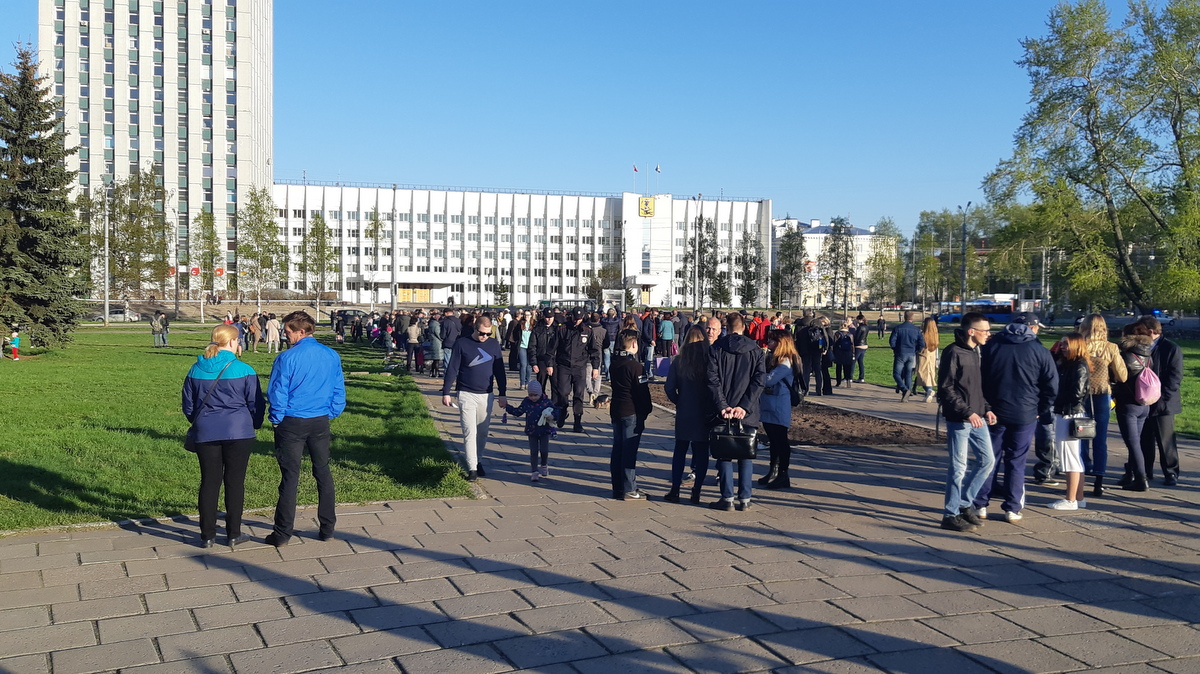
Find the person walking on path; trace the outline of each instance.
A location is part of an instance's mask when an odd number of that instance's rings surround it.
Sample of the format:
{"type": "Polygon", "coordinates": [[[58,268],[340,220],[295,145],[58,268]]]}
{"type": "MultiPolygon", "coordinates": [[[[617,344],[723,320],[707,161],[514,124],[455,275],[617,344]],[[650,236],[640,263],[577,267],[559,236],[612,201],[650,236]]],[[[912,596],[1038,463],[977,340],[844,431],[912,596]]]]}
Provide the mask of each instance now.
{"type": "Polygon", "coordinates": [[[599,313],[591,313],[586,323],[592,334],[591,340],[593,341],[598,352],[599,364],[594,367],[590,358],[585,367],[585,376],[587,399],[587,404],[593,404],[601,389],[601,375],[603,371],[603,355],[608,346],[611,337],[602,326],[599,313]]]}
{"type": "Polygon", "coordinates": [[[1050,504],[1052,510],[1075,510],[1088,507],[1084,498],[1083,474],[1084,467],[1080,451],[1080,441],[1071,435],[1072,420],[1087,416],[1086,404],[1090,397],[1090,389],[1087,353],[1087,341],[1083,335],[1077,332],[1070,332],[1059,342],[1057,350],[1059,385],[1054,404],[1054,429],[1056,462],[1066,477],[1067,484],[1065,497],[1050,504]]]}
{"type": "Polygon", "coordinates": [[[865,356],[869,347],[868,346],[869,329],[865,317],[859,316],[854,332],[854,343],[855,353],[854,360],[857,365],[858,377],[852,381],[855,383],[865,383],[865,356]]]}
{"type": "Polygon", "coordinates": [[[991,442],[996,461],[992,471],[973,503],[980,518],[985,518],[993,484],[1002,467],[1005,473],[1001,492],[1003,498],[1002,508],[1009,522],[1020,521],[1025,503],[1024,482],[1029,449],[1038,423],[1052,423],[1052,409],[1058,386],[1058,373],[1049,351],[1039,343],[1035,329],[1041,323],[1035,313],[1027,312],[1008,324],[1002,332],[989,339],[982,351],[982,367],[985,398],[998,420],[991,430],[991,442]]]}
{"type": "Polygon", "coordinates": [[[609,376],[609,371],[617,335],[620,330],[621,321],[614,308],[609,308],[604,316],[600,321],[601,325],[604,329],[607,337],[605,346],[602,356],[602,373],[607,382],[609,376]]]}
{"type": "Polygon", "coordinates": [[[452,407],[451,387],[457,391],[468,482],[486,475],[481,462],[489,431],[493,404],[498,403],[501,408],[507,407],[505,367],[499,343],[491,337],[492,327],[491,317],[483,316],[475,320],[470,333],[462,335],[456,342],[446,366],[442,392],[442,405],[452,407]],[[493,385],[499,391],[498,401],[493,394],[493,385]]]}
{"type": "Polygon", "coordinates": [[[960,327],[955,332],[955,342],[944,350],[938,370],[937,394],[946,420],[949,462],[941,528],[963,532],[973,530],[983,524],[983,519],[972,505],[991,473],[995,462],[988,426],[996,423],[997,419],[987,402],[983,392],[981,347],[985,345],[990,334],[990,323],[981,313],[971,312],[963,316],[960,327]],[[968,475],[968,450],[974,453],[976,464],[968,475]]]}
{"type": "Polygon", "coordinates": [[[924,339],[922,333],[912,322],[914,311],[904,311],[904,321],[892,329],[889,340],[889,345],[893,352],[893,376],[896,386],[896,390],[901,396],[901,402],[905,401],[913,389],[913,371],[915,367],[917,353],[925,348],[924,339]]]}
{"type": "MultiPolygon", "coordinates": [[[[730,313],[726,320],[727,334],[716,341],[711,348],[707,371],[708,388],[718,417],[725,420],[734,419],[740,420],[744,428],[757,428],[760,422],[759,400],[765,384],[765,362],[763,350],[753,341],[744,335],[745,325],[741,314],[730,313]]],[[[716,460],[722,498],[710,505],[711,509],[734,510],[733,465],[732,460],[716,460]]],[[[752,459],[742,459],[738,461],[737,506],[739,510],[749,509],[751,500],[753,472],[752,459]]]]}
{"type": "Polygon", "coordinates": [[[1148,475],[1141,445],[1141,439],[1151,407],[1149,401],[1140,399],[1137,393],[1137,383],[1144,370],[1152,367],[1154,337],[1149,328],[1136,322],[1126,325],[1123,329],[1120,344],[1121,355],[1127,374],[1125,381],[1113,385],[1113,395],[1119,430],[1127,449],[1127,460],[1125,464],[1125,472],[1119,483],[1123,490],[1142,492],[1149,490],[1148,475]]]}
{"type": "Polygon", "coordinates": [[[1086,474],[1094,476],[1092,497],[1103,497],[1108,457],[1108,430],[1112,409],[1112,390],[1114,385],[1124,382],[1128,374],[1118,346],[1109,341],[1107,324],[1101,314],[1091,314],[1082,322],[1080,331],[1087,340],[1087,358],[1090,374],[1090,411],[1096,426],[1096,434],[1094,440],[1080,440],[1080,452],[1086,474]]]}
{"type": "Polygon", "coordinates": [[[272,533],[267,536],[266,542],[277,547],[287,544],[292,536],[302,455],[307,451],[310,456],[313,476],[317,484],[319,537],[323,541],[334,538],[336,521],[334,484],[329,466],[331,438],[330,422],[344,411],[346,403],[345,385],[340,356],[332,349],[319,343],[313,336],[315,321],[304,311],[296,311],[285,316],[282,324],[291,346],[275,358],[269,383],[270,420],[274,427],[276,458],[282,471],[272,533]]]}
{"type": "Polygon", "coordinates": [[[237,330],[231,326],[220,325],[212,330],[210,344],[187,373],[182,390],[182,411],[193,427],[193,439],[201,474],[198,498],[199,527],[202,547],[211,548],[215,545],[217,506],[222,484],[225,490],[224,506],[227,543],[231,548],[249,540],[249,535],[241,532],[247,466],[255,441],[255,429],[262,427],[266,405],[258,376],[251,367],[237,359],[237,330]]]}
{"type": "Polygon", "coordinates": [[[937,379],[938,361],[938,350],[940,346],[940,336],[936,319],[929,317],[923,320],[922,331],[922,336],[924,347],[918,350],[916,357],[916,380],[913,390],[915,394],[915,384],[923,385],[925,392],[924,403],[932,402],[937,379]]]}
{"type": "Polygon", "coordinates": [[[799,365],[799,358],[791,334],[785,330],[770,330],[767,335],[767,343],[769,350],[766,361],[766,375],[763,392],[760,398],[761,417],[770,445],[770,464],[768,472],[759,481],[759,485],[768,489],[786,489],[791,486],[789,472],[791,453],[790,441],[788,437],[792,419],[791,388],[795,374],[794,364],[799,365]]]}
{"type": "Polygon", "coordinates": [[[529,383],[526,396],[516,408],[510,405],[505,407],[506,412],[515,416],[526,416],[525,433],[528,437],[530,450],[531,482],[537,482],[549,475],[548,461],[549,441],[557,432],[554,423],[554,405],[548,398],[542,395],[541,386],[535,381],[529,383]]]}
{"type": "Polygon", "coordinates": [[[1178,482],[1179,460],[1175,430],[1175,415],[1182,413],[1180,390],[1183,373],[1182,353],[1178,345],[1164,337],[1161,324],[1154,316],[1146,316],[1139,321],[1151,331],[1155,340],[1152,350],[1151,367],[1160,380],[1160,399],[1150,407],[1149,416],[1143,429],[1141,444],[1147,479],[1153,474],[1154,461],[1157,448],[1165,486],[1175,486],[1178,482]]]}
{"type": "MultiPolygon", "coordinates": [[[[671,471],[671,486],[663,500],[674,503],[680,502],[688,449],[692,451],[692,468],[695,475],[690,501],[699,505],[703,483],[707,475],[709,463],[707,427],[716,414],[707,387],[707,367],[710,346],[703,331],[697,325],[689,330],[679,356],[671,362],[665,384],[665,393],[676,409],[674,424],[675,437],[671,471]]],[[[718,319],[708,319],[715,323],[718,334],[720,328],[718,319]]]]}
{"type": "Polygon", "coordinates": [[[636,473],[637,454],[646,419],[652,410],[649,388],[645,380],[643,366],[637,359],[641,338],[638,332],[624,331],[618,335],[618,350],[612,364],[610,415],[613,427],[613,441],[610,460],[610,469],[613,498],[621,500],[642,500],[648,497],[637,488],[636,473]]]}

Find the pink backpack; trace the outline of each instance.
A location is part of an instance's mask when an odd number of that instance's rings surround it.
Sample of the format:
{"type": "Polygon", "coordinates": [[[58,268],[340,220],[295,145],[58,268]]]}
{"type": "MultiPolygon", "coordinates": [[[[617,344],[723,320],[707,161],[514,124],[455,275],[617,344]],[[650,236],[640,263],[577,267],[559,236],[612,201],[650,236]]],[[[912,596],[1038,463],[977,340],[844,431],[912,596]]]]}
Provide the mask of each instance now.
{"type": "Polygon", "coordinates": [[[1154,405],[1161,397],[1161,383],[1159,377],[1143,359],[1135,354],[1135,357],[1143,368],[1134,383],[1133,390],[1135,403],[1141,405],[1154,405]]]}

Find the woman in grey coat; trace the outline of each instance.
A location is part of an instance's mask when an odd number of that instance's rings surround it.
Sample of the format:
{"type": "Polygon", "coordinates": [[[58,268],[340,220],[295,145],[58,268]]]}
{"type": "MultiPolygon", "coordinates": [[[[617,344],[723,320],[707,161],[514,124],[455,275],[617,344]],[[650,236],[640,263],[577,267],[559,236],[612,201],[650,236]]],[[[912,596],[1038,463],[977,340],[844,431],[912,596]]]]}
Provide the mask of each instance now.
{"type": "Polygon", "coordinates": [[[670,491],[663,497],[665,501],[679,503],[684,469],[689,445],[692,450],[692,468],[696,475],[690,499],[693,504],[700,504],[702,488],[709,464],[708,441],[708,428],[716,412],[706,384],[709,346],[700,327],[693,327],[686,336],[678,357],[672,360],[665,384],[665,392],[676,408],[675,423],[675,444],[672,463],[670,491]]]}
{"type": "Polygon", "coordinates": [[[435,378],[440,377],[440,366],[444,358],[443,353],[442,328],[441,323],[437,315],[431,317],[428,325],[427,332],[430,345],[430,357],[431,377],[435,378]]]}

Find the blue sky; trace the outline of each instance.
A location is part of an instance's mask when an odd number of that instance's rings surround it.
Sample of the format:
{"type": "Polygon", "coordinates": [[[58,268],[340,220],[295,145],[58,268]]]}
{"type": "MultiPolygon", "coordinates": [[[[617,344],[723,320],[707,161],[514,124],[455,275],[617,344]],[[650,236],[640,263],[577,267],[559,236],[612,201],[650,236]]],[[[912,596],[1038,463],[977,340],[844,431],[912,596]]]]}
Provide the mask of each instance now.
{"type": "MultiPolygon", "coordinates": [[[[908,232],[920,211],[981,202],[980,181],[1011,148],[1011,138],[1028,104],[1027,78],[1017,65],[1020,38],[1042,35],[1053,0],[994,2],[933,1],[787,2],[437,2],[280,0],[275,7],[275,178],[373,182],[614,192],[634,189],[633,163],[642,171],[637,186],[662,193],[771,197],[776,213],[808,219],[845,215],[862,227],[890,215],[908,232]]],[[[0,62],[11,62],[10,43],[36,38],[36,0],[0,0],[0,62]]]]}

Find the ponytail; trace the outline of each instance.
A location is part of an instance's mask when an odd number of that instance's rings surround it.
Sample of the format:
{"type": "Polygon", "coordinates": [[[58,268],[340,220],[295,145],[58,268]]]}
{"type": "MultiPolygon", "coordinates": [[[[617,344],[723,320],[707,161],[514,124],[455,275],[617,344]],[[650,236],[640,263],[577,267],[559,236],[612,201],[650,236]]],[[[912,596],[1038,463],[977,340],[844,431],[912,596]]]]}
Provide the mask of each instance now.
{"type": "Polygon", "coordinates": [[[230,340],[238,338],[238,329],[232,325],[223,324],[215,327],[212,332],[211,336],[211,340],[204,353],[204,358],[211,358],[215,357],[223,345],[228,344],[230,340]]]}

